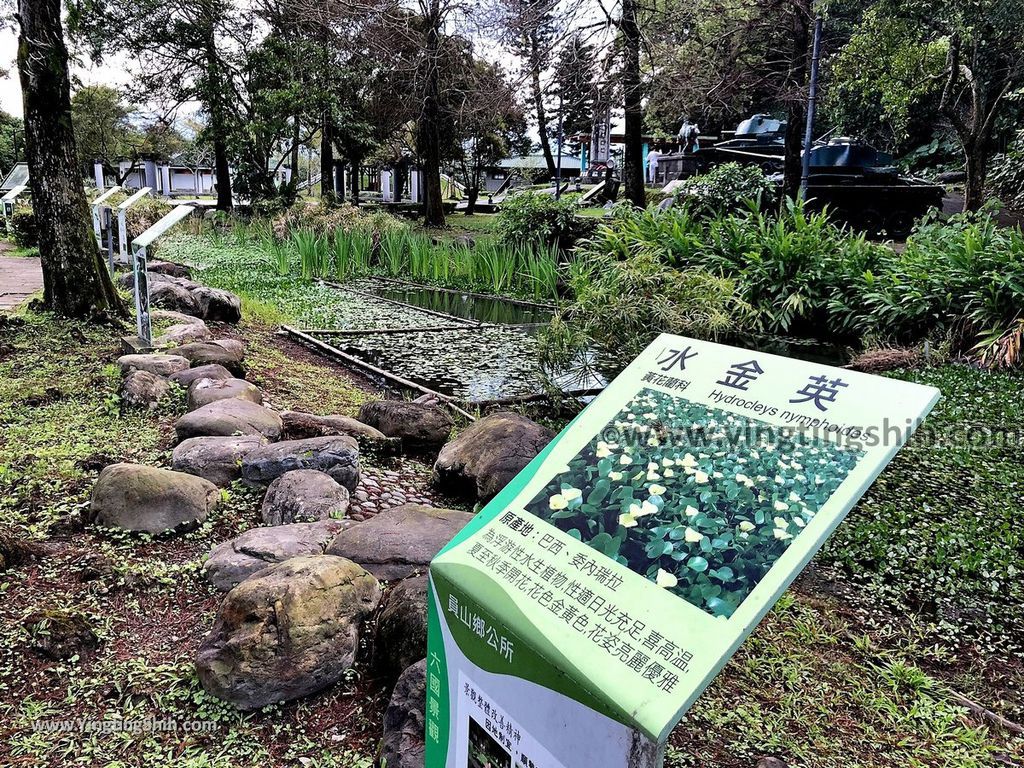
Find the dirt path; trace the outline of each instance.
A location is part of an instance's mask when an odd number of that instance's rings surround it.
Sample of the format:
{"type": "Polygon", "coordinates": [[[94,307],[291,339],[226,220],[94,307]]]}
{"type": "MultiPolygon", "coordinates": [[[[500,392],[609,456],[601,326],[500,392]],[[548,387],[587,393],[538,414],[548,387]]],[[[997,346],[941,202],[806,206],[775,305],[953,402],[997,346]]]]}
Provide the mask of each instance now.
{"type": "Polygon", "coordinates": [[[7,257],[2,254],[8,249],[0,245],[0,310],[11,309],[17,306],[43,287],[43,282],[40,261],[38,257],[7,257]]]}

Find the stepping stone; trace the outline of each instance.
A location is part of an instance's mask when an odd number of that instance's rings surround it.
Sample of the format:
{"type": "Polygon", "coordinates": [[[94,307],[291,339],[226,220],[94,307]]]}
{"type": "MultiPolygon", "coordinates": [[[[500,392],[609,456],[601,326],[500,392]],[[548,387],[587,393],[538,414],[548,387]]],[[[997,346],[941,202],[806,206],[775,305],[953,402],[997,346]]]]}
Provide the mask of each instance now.
{"type": "Polygon", "coordinates": [[[254,528],[215,547],[203,567],[203,573],[216,589],[226,592],[250,576],[270,566],[298,556],[323,554],[325,547],[339,532],[352,523],[348,521],[326,520],[318,522],[254,528]]]}
{"type": "MultiPolygon", "coordinates": [[[[241,318],[241,301],[237,296],[229,292],[204,286],[185,278],[150,273],[149,280],[151,302],[153,306],[194,316],[204,320],[237,323],[241,318]]],[[[129,273],[120,279],[123,285],[131,290],[135,278],[129,273]]]]}
{"type": "Polygon", "coordinates": [[[233,377],[232,373],[222,365],[214,364],[208,364],[195,367],[174,373],[169,377],[170,381],[186,388],[190,387],[192,383],[200,379],[225,380],[233,377]]]}
{"type": "Polygon", "coordinates": [[[122,383],[120,394],[123,407],[136,408],[154,409],[170,389],[167,379],[144,370],[131,368],[122,383]]]}
{"type": "Polygon", "coordinates": [[[499,412],[485,417],[472,424],[442,448],[433,468],[433,484],[443,492],[453,496],[467,497],[482,502],[489,501],[529,464],[554,437],[554,433],[525,417],[513,412],[499,412]]]}
{"type": "Polygon", "coordinates": [[[244,346],[241,342],[234,340],[216,340],[205,342],[195,342],[176,347],[168,350],[169,354],[179,355],[188,359],[193,367],[210,364],[218,364],[223,366],[240,378],[244,378],[245,370],[243,362],[244,354],[244,346]]]}
{"type": "Polygon", "coordinates": [[[206,691],[247,711],[309,695],[335,684],[353,665],[359,646],[361,622],[375,610],[381,598],[381,587],[371,575],[350,560],[324,555],[295,557],[254,574],[227,593],[219,609],[212,630],[201,643],[195,663],[199,678],[206,691]]]}
{"type": "Polygon", "coordinates": [[[354,525],[339,534],[327,548],[326,553],[353,559],[381,580],[405,579],[418,571],[424,572],[435,555],[473,518],[472,514],[456,510],[436,508],[412,504],[407,504],[381,512],[369,520],[354,525]]]}
{"type": "Polygon", "coordinates": [[[242,462],[242,478],[251,483],[268,484],[278,477],[293,470],[306,469],[318,470],[326,473],[351,492],[355,489],[359,479],[359,451],[355,439],[348,436],[330,436],[301,440],[284,441],[263,447],[250,453],[242,462]]]}
{"type": "Polygon", "coordinates": [[[154,534],[191,528],[205,520],[218,501],[220,494],[216,486],[206,480],[189,474],[135,464],[120,463],[106,467],[100,474],[93,491],[90,507],[87,515],[88,521],[107,527],[154,534]]]}
{"type": "Polygon", "coordinates": [[[377,429],[386,436],[400,439],[404,450],[415,453],[432,453],[440,449],[449,438],[454,422],[449,413],[434,405],[403,401],[384,400],[366,403],[360,408],[359,421],[377,429]]]}
{"type": "Polygon", "coordinates": [[[212,337],[212,333],[203,321],[192,317],[193,322],[183,322],[172,325],[165,329],[162,334],[154,338],[153,343],[157,348],[174,347],[190,343],[207,340],[212,337]]]}
{"type": "Polygon", "coordinates": [[[285,411],[280,414],[284,425],[283,439],[290,440],[325,436],[348,435],[356,438],[359,444],[379,450],[399,441],[387,437],[379,430],[350,417],[339,415],[320,416],[300,411],[285,411]]]}
{"type": "Polygon", "coordinates": [[[166,377],[189,368],[191,364],[189,360],[182,356],[170,354],[128,354],[118,358],[117,362],[123,371],[128,371],[132,368],[145,371],[160,376],[166,377]]]}
{"type": "Polygon", "coordinates": [[[245,400],[259,405],[263,403],[262,393],[259,388],[243,379],[234,378],[222,379],[213,379],[201,378],[194,381],[189,388],[187,400],[187,409],[191,411],[217,401],[235,398],[245,400]]]}
{"type": "Polygon", "coordinates": [[[226,487],[241,477],[241,463],[244,457],[254,450],[266,444],[266,439],[260,435],[221,437],[214,436],[188,438],[175,447],[172,454],[172,466],[174,470],[202,477],[220,487],[226,487]]]}
{"type": "Polygon", "coordinates": [[[191,278],[191,268],[185,265],[167,261],[157,260],[147,262],[147,272],[151,274],[156,274],[165,275],[173,277],[187,278],[191,278]]]}
{"type": "Polygon", "coordinates": [[[272,526],[294,523],[314,522],[333,518],[338,519],[343,518],[349,506],[349,492],[328,474],[315,470],[294,470],[281,475],[270,484],[262,504],[261,515],[265,524],[272,526]]]}
{"type": "Polygon", "coordinates": [[[179,418],[175,425],[175,430],[179,441],[194,437],[206,436],[261,435],[270,440],[276,440],[280,435],[282,426],[280,417],[275,412],[246,400],[228,399],[214,402],[190,412],[179,418]]]}

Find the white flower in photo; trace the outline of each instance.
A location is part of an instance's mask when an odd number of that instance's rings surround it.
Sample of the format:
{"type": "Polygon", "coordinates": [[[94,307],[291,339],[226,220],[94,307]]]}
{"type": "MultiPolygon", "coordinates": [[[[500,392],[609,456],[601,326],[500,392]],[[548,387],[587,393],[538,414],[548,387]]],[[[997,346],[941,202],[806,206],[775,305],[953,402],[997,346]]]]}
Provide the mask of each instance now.
{"type": "Polygon", "coordinates": [[[776,500],[773,505],[775,510],[780,511],[788,511],[789,505],[785,502],[780,500],[776,500]]]}
{"type": "Polygon", "coordinates": [[[567,508],[568,502],[562,494],[554,494],[549,499],[549,508],[552,510],[561,510],[567,508]]]}
{"type": "Polygon", "coordinates": [[[562,489],[562,496],[569,502],[576,500],[582,496],[582,490],[572,487],[562,489]]]}
{"type": "Polygon", "coordinates": [[[648,470],[646,477],[647,481],[656,481],[661,479],[661,476],[657,472],[653,470],[648,470]]]}
{"type": "Polygon", "coordinates": [[[689,517],[694,517],[699,514],[699,510],[691,505],[687,505],[685,510],[685,514],[689,517]]]}
{"type": "Polygon", "coordinates": [[[612,452],[608,444],[603,441],[598,441],[596,449],[595,454],[597,458],[605,458],[610,456],[612,452]]]}
{"type": "Polygon", "coordinates": [[[788,528],[788,522],[785,518],[779,517],[775,517],[773,521],[776,527],[784,529],[788,528]]]}
{"type": "Polygon", "coordinates": [[[653,496],[660,496],[664,494],[667,489],[666,487],[658,484],[652,484],[648,489],[649,493],[653,496]]]}
{"type": "Polygon", "coordinates": [[[618,482],[622,480],[623,476],[622,472],[616,471],[610,471],[608,474],[608,479],[614,482],[618,482]]]}
{"type": "Polygon", "coordinates": [[[649,470],[656,470],[659,468],[659,464],[656,462],[652,461],[648,463],[647,468],[649,470]]]}
{"type": "Polygon", "coordinates": [[[623,513],[619,517],[619,524],[625,528],[629,528],[637,526],[637,521],[632,515],[623,513]]]}
{"type": "Polygon", "coordinates": [[[640,517],[658,513],[658,507],[646,499],[640,506],[638,512],[633,512],[631,507],[631,513],[636,517],[640,517]]]}
{"type": "Polygon", "coordinates": [[[653,436],[648,439],[647,444],[650,447],[657,447],[661,445],[660,440],[656,437],[653,436]]]}
{"type": "Polygon", "coordinates": [[[788,498],[790,502],[796,503],[801,501],[801,498],[795,491],[791,491],[788,498]]]}
{"type": "Polygon", "coordinates": [[[661,463],[662,467],[672,467],[675,463],[674,459],[668,458],[662,458],[661,463]]]}
{"type": "Polygon", "coordinates": [[[792,535],[784,530],[776,528],[773,532],[774,537],[779,540],[787,540],[792,538],[792,535]]]}
{"type": "Polygon", "coordinates": [[[699,532],[691,527],[687,527],[684,534],[684,538],[689,543],[698,543],[705,537],[699,532]]]}
{"type": "Polygon", "coordinates": [[[675,476],[675,474],[674,470],[670,468],[666,468],[663,472],[664,477],[667,478],[671,478],[675,476]]]}
{"type": "Polygon", "coordinates": [[[659,568],[656,577],[656,585],[663,588],[673,588],[678,585],[678,580],[676,576],[664,570],[659,568]]]}
{"type": "Polygon", "coordinates": [[[781,475],[776,475],[774,479],[774,482],[778,485],[784,485],[785,482],[781,475]]]}
{"type": "Polygon", "coordinates": [[[676,463],[684,467],[696,467],[698,463],[692,454],[688,453],[681,460],[677,459],[676,463]]]}
{"type": "Polygon", "coordinates": [[[793,523],[799,528],[803,528],[806,524],[802,518],[798,517],[797,517],[793,519],[793,523]]]}
{"type": "Polygon", "coordinates": [[[756,526],[752,522],[746,521],[742,521],[738,524],[741,531],[748,532],[754,530],[756,526]]]}
{"type": "Polygon", "coordinates": [[[698,484],[703,484],[708,482],[709,478],[708,474],[702,471],[698,470],[694,474],[695,480],[698,484]]]}
{"type": "Polygon", "coordinates": [[[622,465],[628,465],[632,463],[633,459],[628,454],[624,454],[620,456],[619,463],[622,465]]]}
{"type": "Polygon", "coordinates": [[[721,479],[725,476],[719,471],[714,471],[713,473],[713,477],[717,479],[721,479]]]}

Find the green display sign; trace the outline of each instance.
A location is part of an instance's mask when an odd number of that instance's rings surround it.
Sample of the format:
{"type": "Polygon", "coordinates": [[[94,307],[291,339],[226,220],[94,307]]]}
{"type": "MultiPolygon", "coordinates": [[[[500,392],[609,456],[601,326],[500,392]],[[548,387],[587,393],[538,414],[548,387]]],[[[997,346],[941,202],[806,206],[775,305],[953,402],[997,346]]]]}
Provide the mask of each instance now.
{"type": "Polygon", "coordinates": [[[658,765],[667,735],[912,433],[940,396],[934,388],[692,339],[664,335],[657,339],[439,554],[431,564],[426,727],[427,768],[559,768],[658,765]]]}

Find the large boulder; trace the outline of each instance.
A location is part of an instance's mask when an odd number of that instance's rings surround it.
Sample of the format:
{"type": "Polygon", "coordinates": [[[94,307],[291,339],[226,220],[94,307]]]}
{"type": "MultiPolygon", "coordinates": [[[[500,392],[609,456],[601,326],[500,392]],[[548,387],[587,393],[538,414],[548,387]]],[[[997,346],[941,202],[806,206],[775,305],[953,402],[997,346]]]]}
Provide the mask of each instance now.
{"type": "Polygon", "coordinates": [[[193,381],[189,388],[187,399],[187,408],[191,411],[217,401],[235,398],[245,400],[259,405],[263,403],[262,393],[259,388],[243,379],[234,378],[222,379],[212,379],[203,378],[193,381]]]}
{"type": "Polygon", "coordinates": [[[279,526],[254,528],[216,546],[203,567],[203,573],[216,589],[225,592],[261,570],[294,557],[323,554],[326,546],[338,533],[352,523],[348,521],[327,520],[315,523],[300,523],[279,526]]]}
{"type": "Polygon", "coordinates": [[[123,407],[154,409],[168,392],[170,387],[167,379],[145,370],[131,368],[122,382],[120,394],[123,407]]]}
{"type": "MultiPolygon", "coordinates": [[[[150,273],[149,278],[150,297],[152,306],[194,316],[204,320],[237,323],[241,318],[241,301],[237,296],[229,292],[204,286],[185,278],[150,273]]],[[[131,287],[134,278],[129,274],[127,278],[127,287],[131,287]]]]}
{"type": "Polygon", "coordinates": [[[295,470],[286,473],[275,479],[268,488],[262,506],[261,515],[265,524],[272,526],[343,518],[349,506],[349,491],[338,483],[328,474],[315,470],[295,470]]]}
{"type": "Polygon", "coordinates": [[[184,322],[174,324],[168,327],[159,335],[153,339],[154,346],[158,348],[173,347],[194,342],[205,341],[212,337],[212,333],[204,322],[194,317],[195,322],[184,322]]]}
{"type": "Polygon", "coordinates": [[[179,371],[188,369],[191,364],[187,359],[179,355],[165,354],[127,354],[118,358],[117,362],[124,372],[129,372],[133,369],[146,371],[159,376],[167,377],[179,371]]]}
{"type": "Polygon", "coordinates": [[[427,664],[425,658],[405,670],[398,679],[384,716],[383,736],[376,764],[388,768],[423,768],[425,759],[425,721],[427,664]]]}
{"type": "Polygon", "coordinates": [[[377,429],[388,437],[399,438],[405,450],[416,453],[427,453],[436,452],[447,440],[455,423],[448,413],[435,405],[403,401],[383,400],[365,403],[361,408],[359,414],[359,421],[377,429]]]}
{"type": "Polygon", "coordinates": [[[194,367],[177,372],[168,377],[171,381],[187,389],[194,382],[202,378],[217,380],[221,380],[233,378],[232,374],[228,369],[221,365],[217,364],[208,364],[194,367]]]}
{"type": "Polygon", "coordinates": [[[174,448],[172,455],[172,466],[174,470],[202,477],[220,487],[225,487],[241,477],[241,463],[245,456],[266,443],[266,439],[261,435],[245,435],[243,436],[209,436],[189,438],[183,441],[174,448]]]}
{"type": "Polygon", "coordinates": [[[173,262],[159,260],[147,261],[147,271],[151,274],[167,275],[172,277],[191,278],[191,267],[173,262]]]}
{"type": "Polygon", "coordinates": [[[203,521],[216,504],[220,494],[217,487],[205,479],[189,474],[134,464],[119,463],[106,467],[101,473],[94,487],[87,520],[103,526],[153,534],[190,528],[203,521]]]}
{"type": "Polygon", "coordinates": [[[339,415],[321,416],[299,411],[285,411],[280,414],[284,425],[282,437],[286,440],[305,439],[313,437],[347,435],[356,438],[360,445],[379,450],[388,448],[398,441],[385,435],[379,430],[350,417],[339,415]]]}
{"type": "Polygon", "coordinates": [[[328,545],[327,553],[351,559],[359,563],[379,579],[388,581],[407,578],[418,571],[424,571],[435,555],[473,518],[472,514],[456,510],[436,508],[414,504],[405,504],[380,513],[367,521],[358,523],[343,531],[328,545]]]}
{"type": "Polygon", "coordinates": [[[226,339],[191,343],[170,349],[169,353],[184,357],[189,360],[192,366],[198,366],[212,364],[222,365],[238,377],[244,378],[245,370],[243,362],[244,354],[244,345],[236,340],[226,339]]]}
{"type": "Polygon", "coordinates": [[[278,414],[252,402],[239,399],[226,399],[211,403],[186,414],[175,423],[175,429],[179,441],[193,437],[206,436],[230,436],[238,434],[261,435],[270,440],[277,440],[281,432],[281,420],[278,414]]]}
{"type": "Polygon", "coordinates": [[[427,633],[427,575],[420,575],[402,580],[387,593],[383,609],[379,614],[373,651],[374,663],[389,681],[394,680],[409,666],[426,655],[427,633]]]}
{"type": "Polygon", "coordinates": [[[323,555],[294,557],[255,574],[227,593],[219,609],[213,628],[200,645],[195,666],[205,690],[245,711],[309,695],[336,683],[353,664],[359,644],[360,623],[377,608],[381,595],[380,585],[372,576],[350,560],[323,555]]]}
{"type": "Polygon", "coordinates": [[[266,446],[251,453],[243,460],[242,478],[251,483],[268,484],[285,473],[295,470],[308,469],[324,472],[349,491],[354,491],[359,479],[359,451],[355,439],[347,436],[330,436],[301,440],[284,441],[266,446]]]}
{"type": "Polygon", "coordinates": [[[451,495],[473,498],[483,502],[490,500],[516,476],[554,437],[554,433],[523,416],[512,412],[500,412],[482,418],[460,433],[458,437],[443,447],[434,465],[433,482],[440,490],[451,495]]]}

